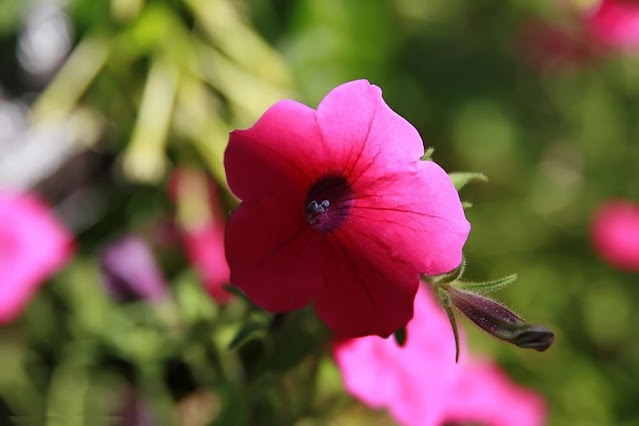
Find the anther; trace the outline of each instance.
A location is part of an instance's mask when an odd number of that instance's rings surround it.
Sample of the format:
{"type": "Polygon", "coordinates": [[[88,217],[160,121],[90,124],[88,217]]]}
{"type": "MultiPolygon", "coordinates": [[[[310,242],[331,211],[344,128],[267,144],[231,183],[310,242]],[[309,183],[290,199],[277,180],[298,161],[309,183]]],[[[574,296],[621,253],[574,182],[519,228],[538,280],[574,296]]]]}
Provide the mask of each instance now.
{"type": "Polygon", "coordinates": [[[330,204],[329,200],[324,200],[320,203],[316,203],[318,202],[314,200],[308,204],[307,209],[307,213],[311,214],[318,213],[324,213],[326,210],[330,205],[330,204]]]}
{"type": "Polygon", "coordinates": [[[309,189],[306,199],[304,215],[307,222],[316,230],[322,232],[331,232],[340,226],[348,217],[353,198],[353,194],[346,179],[338,175],[330,175],[321,178],[314,183],[309,189]]]}

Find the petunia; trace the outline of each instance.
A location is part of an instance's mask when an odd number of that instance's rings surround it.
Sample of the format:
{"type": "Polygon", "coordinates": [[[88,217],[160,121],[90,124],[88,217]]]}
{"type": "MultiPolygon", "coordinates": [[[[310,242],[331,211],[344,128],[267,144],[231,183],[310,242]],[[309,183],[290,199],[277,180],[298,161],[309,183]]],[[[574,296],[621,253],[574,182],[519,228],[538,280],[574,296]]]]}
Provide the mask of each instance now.
{"type": "Polygon", "coordinates": [[[597,6],[592,9],[586,18],[586,22],[589,33],[593,40],[602,45],[609,47],[627,50],[634,50],[639,49],[639,2],[631,0],[602,0],[597,6]]]}
{"type": "Polygon", "coordinates": [[[602,204],[595,213],[591,225],[591,236],[594,247],[599,256],[609,264],[622,270],[639,272],[639,204],[624,200],[619,199],[608,201],[602,204]]]}
{"type": "Polygon", "coordinates": [[[436,301],[430,289],[420,288],[415,299],[415,315],[406,328],[407,338],[405,345],[400,347],[393,338],[382,339],[378,335],[340,341],[334,348],[334,356],[341,373],[346,390],[371,408],[379,409],[385,408],[398,423],[405,425],[434,426],[451,423],[477,423],[481,424],[530,426],[543,424],[546,410],[544,400],[533,391],[517,386],[494,363],[468,360],[463,335],[461,342],[463,346],[459,363],[455,363],[455,348],[449,322],[442,308],[436,301]]]}
{"type": "Polygon", "coordinates": [[[582,31],[574,31],[569,27],[542,21],[530,21],[521,28],[517,42],[517,54],[525,63],[538,72],[552,72],[565,69],[576,69],[585,65],[591,60],[592,56],[591,48],[588,41],[582,31]]]}
{"type": "Polygon", "coordinates": [[[184,246],[188,258],[198,272],[209,294],[219,303],[226,303],[232,295],[223,288],[228,283],[230,274],[224,251],[224,237],[225,219],[215,184],[205,172],[194,167],[182,167],[175,170],[171,177],[168,190],[178,207],[178,221],[182,230],[184,246]]]}
{"type": "Polygon", "coordinates": [[[229,219],[226,232],[226,253],[231,272],[231,283],[243,290],[247,297],[260,307],[273,312],[285,312],[313,304],[320,318],[339,336],[388,335],[406,324],[411,317],[420,274],[435,275],[455,269],[461,263],[461,251],[470,230],[457,193],[445,171],[432,161],[419,161],[424,153],[423,143],[416,129],[386,105],[378,88],[363,79],[344,84],[332,90],[321,102],[316,110],[291,100],[280,101],[266,111],[252,128],[232,131],[224,160],[229,187],[242,202],[229,219]]]}
{"type": "Polygon", "coordinates": [[[133,234],[128,234],[106,244],[100,251],[99,256],[100,263],[104,276],[107,291],[116,299],[141,298],[153,301],[158,301],[167,297],[167,286],[161,271],[149,246],[140,236],[133,234]]]}
{"type": "Polygon", "coordinates": [[[64,265],[73,251],[73,237],[54,216],[46,205],[35,195],[28,193],[20,193],[9,190],[0,190],[0,324],[7,324],[16,319],[37,291],[41,284],[64,265]]]}

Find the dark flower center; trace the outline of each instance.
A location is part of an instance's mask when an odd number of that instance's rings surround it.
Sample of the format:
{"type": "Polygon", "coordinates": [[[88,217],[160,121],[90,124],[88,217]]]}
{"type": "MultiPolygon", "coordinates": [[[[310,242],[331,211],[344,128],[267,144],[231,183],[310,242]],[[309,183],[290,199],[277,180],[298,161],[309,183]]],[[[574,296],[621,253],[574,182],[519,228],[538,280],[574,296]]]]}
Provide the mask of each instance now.
{"type": "Polygon", "coordinates": [[[311,186],[306,199],[306,203],[305,218],[310,225],[317,230],[323,232],[330,232],[338,228],[347,219],[353,200],[353,194],[349,184],[345,178],[337,175],[331,175],[321,178],[311,186]]]}

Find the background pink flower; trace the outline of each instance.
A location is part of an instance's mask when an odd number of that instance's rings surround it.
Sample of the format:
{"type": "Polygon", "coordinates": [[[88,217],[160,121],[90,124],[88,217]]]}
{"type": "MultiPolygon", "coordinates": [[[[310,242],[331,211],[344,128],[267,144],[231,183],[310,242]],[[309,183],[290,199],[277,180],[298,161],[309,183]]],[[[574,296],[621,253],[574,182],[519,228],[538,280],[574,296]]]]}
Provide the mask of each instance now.
{"type": "Polygon", "coordinates": [[[587,26],[591,37],[597,42],[603,45],[616,48],[627,49],[639,49],[639,2],[631,0],[602,0],[600,4],[591,11],[587,18],[587,26]]]}
{"type": "Polygon", "coordinates": [[[585,65],[591,60],[592,53],[584,30],[575,30],[567,26],[539,20],[531,20],[522,27],[517,37],[517,55],[531,67],[539,72],[549,72],[564,69],[576,69],[585,65]]]}
{"type": "Polygon", "coordinates": [[[461,339],[462,348],[460,362],[456,365],[454,342],[450,325],[442,307],[436,302],[430,290],[422,287],[415,298],[415,316],[407,325],[407,342],[402,348],[392,338],[382,339],[377,335],[342,341],[336,345],[334,352],[335,359],[341,372],[347,391],[372,408],[386,408],[394,419],[402,424],[426,426],[442,425],[446,422],[477,422],[481,424],[530,426],[543,424],[545,417],[545,403],[536,393],[517,386],[494,364],[467,360],[467,352],[462,334],[461,339]]]}
{"type": "Polygon", "coordinates": [[[43,282],[65,264],[72,252],[73,247],[71,235],[56,219],[45,204],[35,195],[4,190],[0,190],[0,324],[6,324],[14,320],[21,312],[43,282]]]}
{"type": "Polygon", "coordinates": [[[224,236],[225,218],[219,198],[217,187],[212,179],[203,171],[193,167],[183,167],[174,171],[169,184],[169,191],[178,208],[178,220],[183,232],[183,241],[188,258],[198,272],[209,294],[217,301],[221,303],[227,302],[232,295],[222,287],[229,282],[230,271],[225,257],[224,244],[224,236]]]}
{"type": "Polygon", "coordinates": [[[226,236],[226,252],[231,271],[231,282],[243,290],[254,303],[271,312],[286,312],[313,303],[320,318],[338,335],[352,337],[373,334],[386,336],[406,324],[412,315],[413,299],[418,286],[420,273],[435,275],[454,269],[461,261],[461,251],[470,230],[457,193],[445,171],[432,161],[420,161],[425,149],[417,130],[385,104],[379,88],[364,80],[344,84],[332,90],[321,102],[316,111],[291,99],[275,103],[249,130],[233,130],[225,156],[225,167],[230,188],[243,202],[229,219],[226,236]]]}
{"type": "Polygon", "coordinates": [[[595,250],[603,260],[620,269],[630,271],[639,271],[639,204],[634,204],[626,200],[611,200],[600,206],[593,216],[591,227],[591,237],[595,250]]]}

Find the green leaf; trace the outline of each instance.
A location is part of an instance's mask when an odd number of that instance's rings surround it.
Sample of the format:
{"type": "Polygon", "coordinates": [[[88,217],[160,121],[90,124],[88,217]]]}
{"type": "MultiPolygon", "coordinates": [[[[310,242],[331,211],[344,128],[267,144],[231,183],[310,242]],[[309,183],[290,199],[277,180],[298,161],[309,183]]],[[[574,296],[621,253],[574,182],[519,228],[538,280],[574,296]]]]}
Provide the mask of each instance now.
{"type": "Polygon", "coordinates": [[[459,266],[453,270],[445,274],[434,276],[422,276],[422,279],[427,282],[434,285],[438,285],[452,282],[457,280],[462,277],[465,271],[466,265],[466,259],[462,252],[462,260],[459,266]]]}
{"type": "Polygon", "coordinates": [[[472,181],[477,181],[488,182],[488,177],[484,173],[472,172],[453,172],[448,174],[455,187],[458,191],[462,189],[466,184],[472,181]]]}
{"type": "Polygon", "coordinates": [[[425,152],[423,156],[421,158],[422,161],[432,161],[432,157],[434,153],[435,150],[434,147],[428,147],[425,152]]]}
{"type": "Polygon", "coordinates": [[[222,288],[240,299],[252,304],[248,298],[246,296],[242,290],[237,287],[232,285],[233,284],[224,284],[222,288]]]}
{"type": "Polygon", "coordinates": [[[516,281],[518,277],[516,273],[508,276],[488,281],[482,282],[464,282],[458,281],[451,283],[454,287],[459,289],[472,291],[482,293],[487,293],[495,291],[503,288],[511,284],[516,281]]]}

